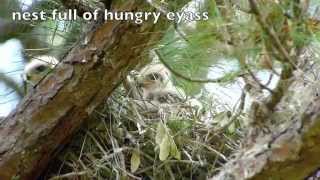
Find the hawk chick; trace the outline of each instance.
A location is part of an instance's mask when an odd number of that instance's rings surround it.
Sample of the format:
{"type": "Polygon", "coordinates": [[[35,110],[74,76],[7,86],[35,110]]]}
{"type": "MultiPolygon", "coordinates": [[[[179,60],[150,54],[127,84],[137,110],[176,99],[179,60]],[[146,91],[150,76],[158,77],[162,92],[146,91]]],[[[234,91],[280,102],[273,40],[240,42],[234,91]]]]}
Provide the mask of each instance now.
{"type": "Polygon", "coordinates": [[[140,78],[138,78],[138,82],[140,86],[140,87],[146,90],[154,90],[163,89],[169,87],[173,87],[173,85],[171,81],[171,74],[170,72],[164,65],[160,64],[153,64],[155,65],[150,65],[143,68],[140,72],[140,78]]]}
{"type": "Polygon", "coordinates": [[[185,102],[186,96],[183,90],[180,88],[172,86],[173,87],[168,87],[164,89],[161,89],[153,91],[148,94],[147,99],[148,100],[156,104],[173,104],[185,102]]]}
{"type": "Polygon", "coordinates": [[[165,89],[170,89],[174,87],[174,86],[171,81],[171,74],[170,72],[164,65],[160,64],[150,64],[145,67],[139,72],[131,73],[133,77],[132,79],[129,75],[127,79],[132,96],[136,99],[147,100],[150,95],[150,93],[156,92],[165,89]]]}
{"type": "Polygon", "coordinates": [[[55,57],[51,56],[38,56],[33,58],[32,58],[29,63],[27,63],[24,69],[23,77],[24,81],[33,84],[31,85],[36,85],[46,74],[56,66],[59,62],[55,57]]]}

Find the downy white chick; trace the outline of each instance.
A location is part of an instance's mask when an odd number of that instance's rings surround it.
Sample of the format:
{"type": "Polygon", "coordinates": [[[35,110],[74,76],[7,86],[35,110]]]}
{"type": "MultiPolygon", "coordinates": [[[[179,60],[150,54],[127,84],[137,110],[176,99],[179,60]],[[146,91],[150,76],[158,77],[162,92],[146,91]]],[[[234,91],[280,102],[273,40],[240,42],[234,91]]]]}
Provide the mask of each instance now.
{"type": "Polygon", "coordinates": [[[39,56],[32,58],[29,63],[27,63],[24,69],[23,78],[24,80],[33,84],[34,85],[38,83],[43,77],[45,75],[56,66],[59,62],[55,57],[51,56],[39,56]]]}
{"type": "Polygon", "coordinates": [[[133,74],[127,78],[130,90],[130,93],[134,99],[147,100],[149,94],[164,89],[170,89],[174,87],[171,81],[171,74],[170,72],[164,65],[160,64],[150,64],[145,67],[139,72],[134,72],[130,73],[133,74]]]}
{"type": "Polygon", "coordinates": [[[186,97],[186,95],[182,88],[171,86],[163,89],[159,89],[151,92],[149,93],[146,99],[151,102],[157,104],[170,104],[181,103],[185,101],[186,97]]]}
{"type": "Polygon", "coordinates": [[[140,71],[140,75],[138,79],[138,85],[142,90],[142,95],[143,99],[147,99],[147,98],[151,92],[154,92],[159,91],[165,89],[172,89],[173,85],[171,81],[171,74],[170,72],[164,65],[160,64],[153,64],[155,65],[151,65],[147,66],[140,71]]]}

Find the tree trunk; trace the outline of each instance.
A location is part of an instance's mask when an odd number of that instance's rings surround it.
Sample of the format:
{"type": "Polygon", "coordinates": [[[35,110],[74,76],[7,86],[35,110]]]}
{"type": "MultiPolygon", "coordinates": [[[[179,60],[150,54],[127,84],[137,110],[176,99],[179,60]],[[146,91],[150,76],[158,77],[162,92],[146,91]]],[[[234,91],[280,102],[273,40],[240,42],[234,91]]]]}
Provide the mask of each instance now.
{"type": "MultiPolygon", "coordinates": [[[[134,67],[147,52],[148,48],[159,40],[163,33],[160,33],[168,27],[169,23],[163,19],[157,24],[153,24],[151,20],[140,25],[125,21],[110,21],[103,23],[97,23],[86,36],[84,41],[76,45],[58,66],[55,70],[36,86],[24,99],[12,113],[0,123],[0,179],[10,179],[14,177],[22,179],[35,179],[44,170],[50,159],[52,159],[59,146],[67,142],[71,136],[82,124],[99,104],[103,103],[105,98],[109,96],[112,92],[121,82],[122,78],[126,76],[127,72],[134,67]]],[[[117,1],[112,6],[112,10],[133,11],[145,11],[155,10],[146,1],[136,0],[130,1],[117,1]]]]}

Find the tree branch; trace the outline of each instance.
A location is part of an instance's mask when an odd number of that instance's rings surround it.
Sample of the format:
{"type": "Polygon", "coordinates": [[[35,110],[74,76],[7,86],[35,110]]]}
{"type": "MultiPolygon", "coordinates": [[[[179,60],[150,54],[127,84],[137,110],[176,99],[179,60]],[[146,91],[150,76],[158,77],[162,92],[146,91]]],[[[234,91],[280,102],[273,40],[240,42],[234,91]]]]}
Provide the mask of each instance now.
{"type": "MultiPolygon", "coordinates": [[[[155,52],[162,64],[168,68],[170,72],[179,78],[180,78],[187,81],[195,83],[221,83],[229,81],[224,77],[215,79],[196,79],[189,77],[186,76],[180,73],[175,70],[165,61],[163,57],[158,50],[155,50],[155,52]]],[[[237,77],[238,76],[241,76],[245,73],[238,73],[237,77]]]]}
{"type": "Polygon", "coordinates": [[[0,82],[2,82],[7,86],[13,90],[14,90],[14,91],[21,99],[24,95],[24,92],[23,91],[17,82],[16,82],[11,78],[9,77],[5,74],[1,72],[0,73],[0,82]]]}
{"type": "MultiPolygon", "coordinates": [[[[125,21],[109,21],[97,26],[86,35],[88,40],[86,44],[77,44],[62,61],[53,72],[48,75],[31,93],[27,95],[14,112],[11,113],[7,118],[0,122],[0,179],[10,179],[14,178],[27,179],[36,179],[54,155],[59,146],[65,144],[81,125],[104,100],[105,98],[109,96],[121,80],[122,77],[140,61],[141,57],[149,47],[150,42],[158,41],[163,34],[158,32],[166,29],[169,25],[163,17],[158,24],[147,22],[142,25],[138,25],[125,21]]],[[[133,0],[131,1],[118,1],[113,5],[113,9],[119,11],[145,11],[150,10],[149,5],[140,0],[133,0]]],[[[184,1],[178,3],[184,4],[184,1]]]]}

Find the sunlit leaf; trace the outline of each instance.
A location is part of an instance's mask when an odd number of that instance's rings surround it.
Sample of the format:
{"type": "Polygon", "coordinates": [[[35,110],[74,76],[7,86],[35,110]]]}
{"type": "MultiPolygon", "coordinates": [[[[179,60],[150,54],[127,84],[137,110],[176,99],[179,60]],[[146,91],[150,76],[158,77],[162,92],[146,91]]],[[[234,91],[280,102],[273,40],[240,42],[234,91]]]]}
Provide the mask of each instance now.
{"type": "Polygon", "coordinates": [[[179,160],[181,159],[181,155],[178,149],[176,144],[175,143],[173,138],[171,137],[169,138],[170,144],[170,155],[175,158],[179,160]]]}
{"type": "Polygon", "coordinates": [[[160,145],[160,149],[159,158],[162,162],[163,161],[167,159],[170,153],[171,148],[171,144],[169,135],[167,134],[166,134],[160,145]]]}
{"type": "Polygon", "coordinates": [[[166,132],[165,125],[161,122],[159,122],[158,125],[156,133],[156,139],[155,137],[156,141],[156,144],[160,145],[166,134],[166,132]]]}
{"type": "Polygon", "coordinates": [[[131,158],[131,172],[132,172],[134,173],[139,167],[141,163],[140,155],[137,151],[133,151],[131,158]]]}

